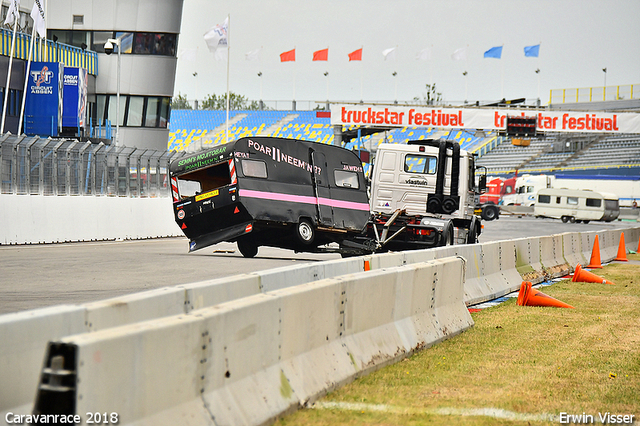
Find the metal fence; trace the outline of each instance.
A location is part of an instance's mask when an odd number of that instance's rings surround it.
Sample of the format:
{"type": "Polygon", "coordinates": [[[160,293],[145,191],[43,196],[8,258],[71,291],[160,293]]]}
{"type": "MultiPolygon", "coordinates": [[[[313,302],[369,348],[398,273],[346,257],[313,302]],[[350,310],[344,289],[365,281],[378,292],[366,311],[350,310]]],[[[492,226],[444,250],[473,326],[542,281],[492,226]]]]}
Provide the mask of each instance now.
{"type": "Polygon", "coordinates": [[[138,197],[164,197],[170,195],[168,172],[170,161],[185,154],[172,152],[99,144],[70,140],[20,136],[6,134],[0,137],[0,193],[6,194],[37,195],[80,195],[138,197]]]}

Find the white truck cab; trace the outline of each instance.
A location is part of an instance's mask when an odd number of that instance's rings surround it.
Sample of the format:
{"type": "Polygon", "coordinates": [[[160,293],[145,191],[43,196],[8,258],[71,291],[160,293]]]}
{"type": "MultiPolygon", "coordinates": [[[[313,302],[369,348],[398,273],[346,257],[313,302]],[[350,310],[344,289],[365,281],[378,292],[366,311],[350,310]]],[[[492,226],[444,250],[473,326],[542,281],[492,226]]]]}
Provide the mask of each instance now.
{"type": "Polygon", "coordinates": [[[408,144],[381,144],[378,149],[371,181],[371,210],[375,213],[392,213],[397,210],[405,210],[408,215],[440,214],[458,218],[468,218],[474,216],[475,198],[475,166],[472,154],[460,149],[456,142],[424,141],[412,141],[408,144]]]}

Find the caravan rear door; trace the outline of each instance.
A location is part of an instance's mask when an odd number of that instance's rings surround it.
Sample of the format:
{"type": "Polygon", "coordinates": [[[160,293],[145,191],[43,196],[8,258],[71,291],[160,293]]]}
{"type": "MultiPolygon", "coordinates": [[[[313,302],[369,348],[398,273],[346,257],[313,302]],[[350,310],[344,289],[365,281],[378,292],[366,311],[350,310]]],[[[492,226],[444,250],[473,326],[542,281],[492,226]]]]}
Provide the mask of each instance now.
{"type": "Polygon", "coordinates": [[[313,168],[312,175],[314,190],[314,194],[316,198],[317,218],[319,225],[330,227],[333,227],[333,208],[327,203],[321,201],[331,199],[331,192],[329,183],[326,158],[324,154],[321,152],[311,149],[311,160],[313,168]]]}

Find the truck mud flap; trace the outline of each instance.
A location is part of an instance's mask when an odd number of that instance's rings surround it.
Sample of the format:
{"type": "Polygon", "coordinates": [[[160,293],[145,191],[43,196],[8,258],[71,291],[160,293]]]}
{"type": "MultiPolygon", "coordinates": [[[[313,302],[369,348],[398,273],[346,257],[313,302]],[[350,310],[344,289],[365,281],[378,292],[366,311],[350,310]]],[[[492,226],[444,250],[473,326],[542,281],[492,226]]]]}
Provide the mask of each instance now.
{"type": "Polygon", "coordinates": [[[252,231],[253,226],[251,221],[249,221],[222,229],[222,230],[209,233],[201,236],[191,241],[189,245],[189,252],[191,252],[204,248],[222,241],[228,241],[252,231]]]}

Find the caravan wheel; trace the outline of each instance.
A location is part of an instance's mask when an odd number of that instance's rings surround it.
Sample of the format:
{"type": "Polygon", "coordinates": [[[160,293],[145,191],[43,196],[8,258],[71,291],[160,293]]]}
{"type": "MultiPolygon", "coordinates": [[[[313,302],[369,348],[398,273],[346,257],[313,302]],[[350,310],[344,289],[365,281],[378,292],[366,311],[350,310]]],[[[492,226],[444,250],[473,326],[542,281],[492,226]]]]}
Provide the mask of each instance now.
{"type": "Polygon", "coordinates": [[[246,239],[241,239],[237,241],[237,245],[240,252],[245,258],[252,258],[256,256],[258,252],[258,245],[246,239]]]}
{"type": "Polygon", "coordinates": [[[301,219],[296,228],[296,234],[300,242],[306,245],[311,245],[315,238],[315,230],[313,226],[309,220],[305,219],[301,219]]]}

